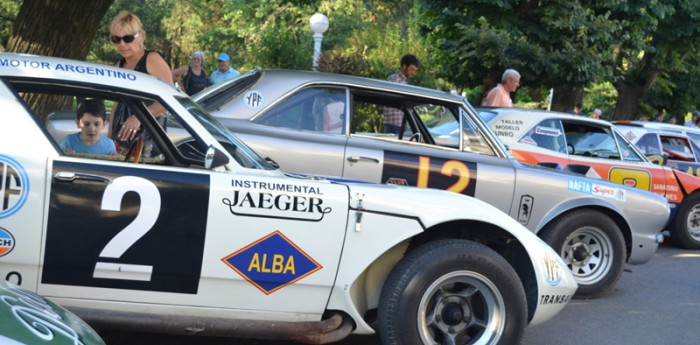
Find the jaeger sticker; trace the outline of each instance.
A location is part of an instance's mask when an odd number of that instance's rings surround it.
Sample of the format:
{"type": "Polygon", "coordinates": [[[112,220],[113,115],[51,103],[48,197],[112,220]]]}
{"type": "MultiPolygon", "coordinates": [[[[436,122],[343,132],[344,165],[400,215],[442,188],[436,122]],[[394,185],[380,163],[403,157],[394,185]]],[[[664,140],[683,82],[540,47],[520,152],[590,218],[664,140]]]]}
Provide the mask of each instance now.
{"type": "Polygon", "coordinates": [[[268,295],[286,286],[290,285],[319,270],[323,267],[278,230],[223,258],[222,261],[228,266],[264,293],[268,295]]]}
{"type": "Polygon", "coordinates": [[[29,193],[29,177],[19,162],[12,158],[4,155],[0,155],[0,219],[6,218],[12,215],[22,208],[28,197],[29,193]]]}
{"type": "Polygon", "coordinates": [[[233,189],[231,197],[222,199],[223,204],[229,207],[229,211],[233,214],[241,216],[271,218],[280,219],[318,222],[322,220],[326,214],[331,212],[332,208],[323,205],[323,194],[318,187],[285,183],[272,183],[248,180],[239,180],[233,179],[232,184],[233,189]]]}

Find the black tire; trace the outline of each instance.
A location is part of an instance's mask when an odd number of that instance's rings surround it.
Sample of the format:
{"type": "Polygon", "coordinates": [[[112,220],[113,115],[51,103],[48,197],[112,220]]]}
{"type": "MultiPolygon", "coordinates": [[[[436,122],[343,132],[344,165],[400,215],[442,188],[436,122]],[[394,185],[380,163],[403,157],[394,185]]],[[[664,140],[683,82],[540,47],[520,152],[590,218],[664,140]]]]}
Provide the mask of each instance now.
{"type": "Polygon", "coordinates": [[[611,219],[603,213],[593,210],[579,210],[564,215],[548,224],[541,232],[541,238],[555,250],[563,259],[577,280],[579,287],[574,297],[591,299],[604,296],[615,286],[622,274],[627,256],[625,242],[619,226],[611,219]]]}
{"type": "Polygon", "coordinates": [[[698,250],[696,249],[700,249],[700,193],[696,193],[686,197],[680,206],[671,224],[670,231],[671,238],[675,245],[681,248],[698,250]]]}
{"type": "Polygon", "coordinates": [[[518,344],[523,336],[528,314],[524,289],[514,269],[504,258],[488,247],[471,241],[453,239],[436,241],[425,245],[411,252],[392,270],[383,287],[378,308],[378,331],[383,344],[421,345],[426,344],[472,344],[476,343],[493,344],[518,344]]]}

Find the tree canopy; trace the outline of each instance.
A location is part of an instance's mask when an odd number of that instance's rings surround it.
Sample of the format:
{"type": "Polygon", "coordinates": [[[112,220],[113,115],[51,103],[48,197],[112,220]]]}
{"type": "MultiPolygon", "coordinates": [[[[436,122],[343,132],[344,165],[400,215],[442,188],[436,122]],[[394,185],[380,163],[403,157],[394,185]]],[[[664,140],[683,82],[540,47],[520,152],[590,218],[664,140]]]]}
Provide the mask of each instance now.
{"type": "Polygon", "coordinates": [[[259,68],[311,69],[313,42],[307,19],[318,11],[328,16],[331,26],[324,36],[320,70],[383,79],[397,69],[400,56],[411,52],[422,59],[422,67],[412,83],[429,87],[462,92],[474,103],[479,103],[482,95],[498,81],[505,68],[516,68],[522,75],[522,86],[515,98],[516,106],[545,107],[550,88],[554,90],[553,110],[566,110],[582,100],[586,109],[599,108],[619,119],[653,115],[660,112],[679,117],[695,108],[700,88],[694,81],[699,76],[700,2],[681,0],[624,0],[620,1],[574,0],[527,1],[513,0],[261,0],[254,2],[239,0],[104,0],[87,3],[58,0],[7,0],[0,3],[0,49],[69,57],[113,65],[120,58],[108,38],[109,23],[119,10],[129,10],[141,18],[147,35],[146,48],[161,51],[172,68],[186,65],[193,51],[202,51],[207,55],[206,70],[214,70],[216,56],[223,51],[231,55],[233,67],[242,71],[259,68]],[[45,8],[45,12],[22,12],[31,5],[45,8]],[[44,18],[36,13],[53,14],[44,18]]]}

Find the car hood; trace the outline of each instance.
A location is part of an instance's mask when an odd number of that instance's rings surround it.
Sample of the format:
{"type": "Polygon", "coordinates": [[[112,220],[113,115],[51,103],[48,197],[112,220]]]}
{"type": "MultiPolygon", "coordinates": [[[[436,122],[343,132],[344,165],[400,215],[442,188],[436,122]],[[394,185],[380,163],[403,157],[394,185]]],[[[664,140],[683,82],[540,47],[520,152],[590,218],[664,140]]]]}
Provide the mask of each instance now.
{"type": "Polygon", "coordinates": [[[8,282],[0,281],[0,343],[5,344],[83,344],[87,345],[96,344],[105,345],[97,333],[78,317],[48,300],[38,295],[8,282]]]}

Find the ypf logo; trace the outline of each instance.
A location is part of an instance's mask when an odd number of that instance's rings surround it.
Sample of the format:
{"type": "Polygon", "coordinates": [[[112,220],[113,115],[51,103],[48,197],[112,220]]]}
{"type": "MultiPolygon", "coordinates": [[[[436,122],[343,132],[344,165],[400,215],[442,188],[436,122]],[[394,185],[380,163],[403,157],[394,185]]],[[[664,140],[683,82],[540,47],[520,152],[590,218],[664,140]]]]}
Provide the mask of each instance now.
{"type": "Polygon", "coordinates": [[[0,228],[0,257],[2,257],[10,253],[13,249],[15,245],[15,241],[13,235],[8,231],[2,228],[0,228]]]}
{"type": "Polygon", "coordinates": [[[0,155],[0,219],[6,218],[12,215],[22,207],[28,198],[29,190],[29,179],[27,174],[19,162],[7,156],[0,155]]]}

